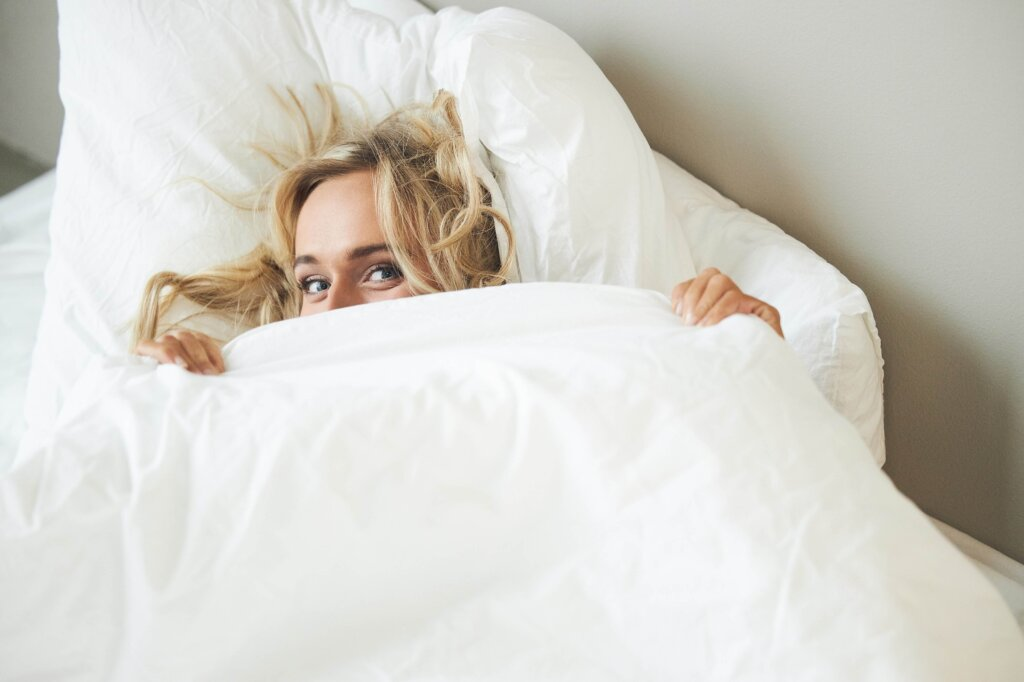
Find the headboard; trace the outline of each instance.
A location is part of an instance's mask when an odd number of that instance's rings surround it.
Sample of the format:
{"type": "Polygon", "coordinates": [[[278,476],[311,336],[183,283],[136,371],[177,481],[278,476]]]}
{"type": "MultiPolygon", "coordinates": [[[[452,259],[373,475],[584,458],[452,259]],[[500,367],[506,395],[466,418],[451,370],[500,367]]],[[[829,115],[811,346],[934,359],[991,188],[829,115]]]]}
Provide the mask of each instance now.
{"type": "Polygon", "coordinates": [[[996,0],[968,4],[944,0],[926,4],[789,2],[764,4],[745,0],[709,2],[578,0],[471,0],[432,2],[432,9],[455,4],[477,12],[501,4],[529,11],[560,27],[583,45],[622,94],[654,147],[737,202],[768,218],[833,263],[866,292],[878,320],[886,363],[887,474],[925,512],[962,530],[1018,560],[1024,560],[1024,309],[1015,300],[1024,292],[1024,270],[1018,264],[1024,238],[1024,5],[996,0]]]}

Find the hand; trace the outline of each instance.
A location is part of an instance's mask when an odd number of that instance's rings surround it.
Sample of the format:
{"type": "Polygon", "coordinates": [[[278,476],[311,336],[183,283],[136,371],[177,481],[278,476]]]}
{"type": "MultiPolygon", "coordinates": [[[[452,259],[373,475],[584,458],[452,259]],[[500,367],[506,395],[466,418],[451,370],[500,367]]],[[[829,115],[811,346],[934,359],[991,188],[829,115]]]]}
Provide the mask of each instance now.
{"type": "Polygon", "coordinates": [[[225,371],[224,361],[218,344],[210,337],[202,333],[186,330],[173,330],[155,340],[142,340],[136,347],[134,352],[139,355],[153,358],[162,364],[177,364],[187,371],[204,374],[219,374],[225,371]]]}
{"type": "Polygon", "coordinates": [[[685,323],[701,326],[711,326],[731,315],[738,313],[755,315],[767,323],[779,336],[784,338],[778,310],[763,301],[743,293],[730,278],[715,268],[706,268],[695,278],[677,285],[672,291],[671,300],[674,312],[684,319],[685,323]]]}

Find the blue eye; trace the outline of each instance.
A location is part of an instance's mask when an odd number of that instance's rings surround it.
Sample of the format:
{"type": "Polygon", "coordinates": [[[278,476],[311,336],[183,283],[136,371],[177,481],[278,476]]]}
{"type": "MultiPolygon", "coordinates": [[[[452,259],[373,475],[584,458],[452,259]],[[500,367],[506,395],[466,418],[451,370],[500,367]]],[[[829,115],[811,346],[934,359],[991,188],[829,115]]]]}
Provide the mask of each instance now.
{"type": "Polygon", "coordinates": [[[392,264],[379,264],[372,267],[369,272],[367,279],[371,282],[387,282],[393,280],[402,278],[402,274],[400,270],[392,264]]]}
{"type": "Polygon", "coordinates": [[[329,288],[329,284],[325,279],[318,277],[310,277],[301,281],[300,288],[305,294],[313,295],[325,292],[329,288]]]}

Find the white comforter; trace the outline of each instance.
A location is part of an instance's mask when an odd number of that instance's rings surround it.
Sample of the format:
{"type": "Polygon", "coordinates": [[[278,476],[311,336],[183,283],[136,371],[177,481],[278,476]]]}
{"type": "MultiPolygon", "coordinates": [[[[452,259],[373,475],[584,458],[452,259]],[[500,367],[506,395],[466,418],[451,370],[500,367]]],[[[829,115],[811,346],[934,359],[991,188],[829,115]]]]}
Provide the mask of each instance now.
{"type": "Polygon", "coordinates": [[[735,317],[712,329],[685,328],[658,294],[610,287],[540,283],[422,297],[353,308],[264,327],[239,338],[227,348],[228,374],[209,378],[129,359],[96,363],[66,403],[53,442],[23,452],[0,488],[0,678],[5,679],[116,680],[870,680],[1024,680],[1024,643],[998,594],[878,470],[859,436],[821,398],[790,349],[757,320],[735,317]]]}

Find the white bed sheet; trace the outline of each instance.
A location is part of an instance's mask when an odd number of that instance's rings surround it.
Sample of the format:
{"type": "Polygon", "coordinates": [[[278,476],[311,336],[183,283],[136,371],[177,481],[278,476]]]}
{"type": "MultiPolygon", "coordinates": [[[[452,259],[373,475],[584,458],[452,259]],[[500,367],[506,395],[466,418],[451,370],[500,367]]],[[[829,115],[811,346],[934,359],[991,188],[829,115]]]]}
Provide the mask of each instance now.
{"type": "Polygon", "coordinates": [[[934,525],[977,567],[1002,595],[1022,632],[1024,632],[1024,565],[988,546],[976,539],[936,519],[931,519],[934,525]]]}
{"type": "Polygon", "coordinates": [[[857,432],[826,403],[790,347],[756,319],[736,317],[708,330],[683,326],[658,293],[593,285],[531,284],[420,297],[351,308],[263,327],[234,340],[226,350],[228,374],[210,378],[126,358],[94,364],[68,400],[53,442],[25,456],[0,486],[0,663],[8,678],[59,676],[76,679],[425,679],[1009,680],[1024,676],[1024,640],[996,591],[875,466],[857,432]]]}
{"type": "Polygon", "coordinates": [[[24,427],[23,407],[31,356],[44,295],[43,273],[49,252],[48,223],[55,186],[55,173],[51,171],[0,198],[0,309],[3,313],[0,317],[0,474],[8,469],[24,427]]]}

